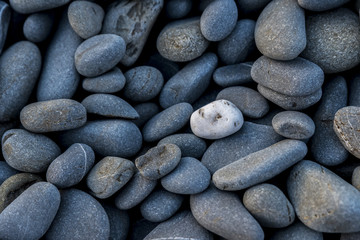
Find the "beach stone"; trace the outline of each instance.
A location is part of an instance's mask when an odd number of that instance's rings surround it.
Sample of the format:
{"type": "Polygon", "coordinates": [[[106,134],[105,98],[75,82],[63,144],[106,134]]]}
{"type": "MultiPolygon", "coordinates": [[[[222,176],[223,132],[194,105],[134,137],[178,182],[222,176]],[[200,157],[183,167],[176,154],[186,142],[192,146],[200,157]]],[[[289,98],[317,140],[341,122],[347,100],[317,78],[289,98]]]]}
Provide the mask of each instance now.
{"type": "Polygon", "coordinates": [[[46,180],[59,188],[65,188],[70,187],[79,183],[85,176],[94,164],[95,160],[95,156],[93,150],[88,145],[79,143],[75,143],[69,147],[66,151],[56,158],[49,166],[46,173],[46,180]]]}
{"type": "Polygon", "coordinates": [[[274,129],[278,134],[287,138],[300,140],[305,139],[312,137],[315,131],[315,125],[313,120],[309,116],[304,113],[295,111],[285,111],[279,113],[275,115],[272,121],[272,125],[274,129]]]}
{"type": "Polygon", "coordinates": [[[157,180],[171,172],[179,164],[181,157],[181,151],[179,147],[173,144],[166,144],[158,146],[152,148],[143,155],[135,159],[135,164],[141,175],[150,180],[157,180]]]}
{"type": "Polygon", "coordinates": [[[131,66],[136,62],[140,55],[150,32],[164,4],[164,0],[147,0],[145,1],[116,1],[110,4],[106,13],[103,24],[102,33],[110,33],[118,35],[124,39],[126,46],[126,51],[121,63],[126,66],[131,66]]]}
{"type": "Polygon", "coordinates": [[[270,240],[301,240],[305,239],[310,240],[323,240],[323,236],[321,232],[318,232],[311,229],[306,226],[300,222],[297,222],[286,228],[277,230],[277,232],[272,236],[271,236],[270,240]]]}
{"type": "Polygon", "coordinates": [[[98,201],[88,194],[80,190],[74,189],[69,189],[61,191],[61,201],[59,210],[50,228],[47,232],[45,236],[46,239],[62,240],[73,239],[79,240],[92,239],[108,239],[110,232],[110,226],[108,217],[104,209],[98,201]]]}
{"type": "Polygon", "coordinates": [[[151,118],[144,126],[142,130],[144,141],[148,142],[152,142],[157,141],[165,137],[174,133],[182,128],[188,121],[193,111],[192,106],[188,103],[182,102],[184,103],[179,103],[172,106],[162,111],[151,118]]]}
{"type": "MultiPolygon", "coordinates": [[[[306,26],[307,42],[305,50],[302,52],[301,56],[317,64],[326,73],[336,73],[351,69],[360,63],[360,45],[359,41],[360,37],[360,27],[359,16],[348,9],[342,8],[322,13],[318,13],[313,15],[309,15],[306,20],[306,26]]],[[[320,5],[325,5],[322,1],[320,5]]]]}
{"type": "Polygon", "coordinates": [[[125,53],[125,43],[123,38],[117,35],[113,34],[100,34],[87,39],[81,43],[76,50],[75,55],[75,66],[78,72],[82,75],[86,77],[93,77],[98,76],[110,70],[118,64],[123,57],[125,53]]]}
{"type": "Polygon", "coordinates": [[[99,120],[95,121],[89,121],[82,127],[62,133],[60,136],[60,143],[66,147],[68,147],[75,143],[83,143],[89,145],[94,151],[94,152],[104,156],[130,157],[135,155],[140,150],[142,143],[142,136],[140,131],[134,123],[126,120],[99,120]]]}
{"type": "Polygon", "coordinates": [[[295,213],[293,207],[282,191],[274,185],[270,184],[261,184],[250,188],[246,190],[243,199],[244,206],[263,227],[276,228],[283,228],[288,226],[294,222],[295,218],[295,213]]]}
{"type": "Polygon", "coordinates": [[[177,19],[185,17],[191,11],[192,7],[193,4],[191,0],[170,0],[166,2],[165,8],[166,16],[171,19],[177,19]]]}
{"type": "Polygon", "coordinates": [[[304,158],[307,153],[307,147],[304,142],[297,140],[288,140],[283,140],[264,149],[248,155],[218,170],[213,174],[212,179],[216,187],[222,190],[233,191],[241,190],[243,189],[268,180],[282,172],[301,160],[304,158]]]}
{"type": "Polygon", "coordinates": [[[60,202],[60,193],[54,185],[46,182],[38,182],[29,187],[6,208],[3,211],[0,215],[0,239],[10,239],[8,240],[25,239],[34,240],[39,239],[44,235],[50,226],[58,210],[60,202]]]}
{"type": "Polygon", "coordinates": [[[130,223],[129,215],[126,211],[122,211],[108,204],[104,204],[102,205],[109,219],[110,227],[110,232],[109,239],[114,240],[126,240],[129,231],[130,223]]]}
{"type": "Polygon", "coordinates": [[[0,3],[0,30],[1,28],[0,35],[0,55],[2,52],[2,50],[6,40],[7,36],[8,29],[11,17],[11,11],[9,6],[6,2],[2,1],[0,3]]]}
{"type": "Polygon", "coordinates": [[[53,14],[49,12],[43,12],[39,13],[35,13],[28,16],[24,23],[23,28],[24,36],[30,41],[36,43],[41,42],[47,39],[51,32],[54,20],[53,14]]]}
{"type": "Polygon", "coordinates": [[[43,101],[55,99],[63,99],[72,98],[76,90],[80,80],[80,77],[75,67],[74,55],[77,48],[83,40],[74,32],[69,23],[67,15],[67,11],[64,11],[61,17],[59,25],[48,47],[44,58],[44,62],[37,88],[37,101],[43,101]]]}
{"type": "Polygon", "coordinates": [[[201,32],[206,39],[210,41],[218,41],[222,40],[231,34],[235,27],[238,17],[238,13],[236,3],[232,0],[215,0],[210,3],[205,9],[202,13],[200,20],[200,26],[201,32]]]}
{"type": "Polygon", "coordinates": [[[151,193],[142,203],[140,207],[141,215],[149,221],[156,222],[162,222],[174,215],[176,211],[180,208],[184,198],[182,195],[175,194],[161,189],[151,193]]]}
{"type": "Polygon", "coordinates": [[[254,81],[274,91],[290,96],[298,97],[299,96],[305,96],[313,93],[320,89],[324,81],[324,73],[319,66],[305,59],[299,57],[289,61],[277,61],[264,56],[262,56],[253,63],[251,71],[251,75],[254,81]]]}
{"type": "Polygon", "coordinates": [[[61,150],[54,141],[44,135],[32,133],[22,129],[12,129],[5,132],[2,138],[2,153],[4,158],[9,165],[13,168],[20,171],[32,173],[36,173],[45,172],[48,167],[53,160],[61,154],[61,150]]]}
{"type": "Polygon", "coordinates": [[[307,226],[315,231],[331,233],[339,232],[344,233],[355,232],[360,230],[360,213],[360,193],[357,189],[329,170],[312,161],[304,160],[295,166],[292,170],[287,181],[287,187],[290,200],[294,207],[297,217],[307,226]]]}
{"type": "Polygon", "coordinates": [[[21,110],[20,115],[20,120],[23,127],[28,130],[32,132],[41,133],[46,132],[61,131],[73,129],[83,126],[87,120],[87,116],[85,107],[77,101],[69,99],[56,99],[52,100],[32,103],[26,106],[21,110]]]}
{"type": "Polygon", "coordinates": [[[199,224],[208,230],[226,239],[243,240],[248,240],[252,239],[260,240],[264,239],[264,232],[258,223],[245,208],[236,194],[228,192],[221,191],[212,186],[204,192],[190,196],[190,206],[192,214],[199,224]],[[222,207],[226,205],[226,208],[222,207]]]}
{"type": "Polygon", "coordinates": [[[17,171],[17,170],[11,167],[4,161],[0,161],[0,185],[7,179],[12,176],[20,172],[17,171]]]}
{"type": "Polygon", "coordinates": [[[257,48],[263,55],[276,60],[291,60],[296,58],[305,49],[306,43],[305,18],[304,10],[298,5],[297,0],[274,0],[269,3],[262,11],[256,22],[255,33],[255,40],[257,48]]]}
{"type": "Polygon", "coordinates": [[[10,5],[15,11],[20,13],[23,14],[29,14],[42,11],[59,7],[64,5],[68,3],[70,0],[38,0],[29,2],[26,0],[10,0],[10,5]]]}
{"type": "Polygon", "coordinates": [[[170,79],[166,82],[160,94],[159,99],[160,104],[163,108],[167,108],[181,102],[187,102],[191,104],[193,103],[203,94],[210,83],[211,77],[217,65],[217,56],[213,53],[206,53],[199,58],[189,63],[177,73],[170,79]]]}
{"type": "Polygon", "coordinates": [[[134,108],[138,114],[139,116],[140,117],[132,121],[134,123],[139,127],[143,126],[147,121],[160,112],[160,108],[156,103],[148,102],[144,102],[146,103],[141,103],[137,105],[134,106],[134,108]]]}
{"type": "Polygon", "coordinates": [[[222,87],[227,87],[240,85],[253,82],[251,75],[251,71],[252,63],[239,63],[241,64],[228,65],[220,67],[215,70],[213,74],[213,78],[215,83],[222,87]]]}
{"type": "Polygon", "coordinates": [[[351,106],[356,106],[360,107],[360,74],[357,75],[351,79],[350,83],[349,94],[349,98],[348,105],[351,106]]]}
{"type": "Polygon", "coordinates": [[[241,111],[232,103],[226,100],[217,100],[197,110],[191,115],[190,122],[191,129],[196,136],[207,139],[218,139],[226,137],[238,131],[242,126],[244,122],[243,116],[241,111]]]}
{"type": "Polygon", "coordinates": [[[125,186],[120,190],[115,199],[115,204],[117,208],[123,210],[127,210],[132,208],[136,206],[142,201],[153,191],[157,184],[157,180],[150,180],[142,176],[142,174],[138,171],[136,171],[133,176],[125,186]]]}
{"type": "Polygon", "coordinates": [[[297,0],[300,6],[305,9],[312,11],[326,11],[332,9],[337,8],[346,3],[350,1],[348,0],[324,0],[326,1],[320,0],[297,0]]]}
{"type": "Polygon", "coordinates": [[[352,177],[351,181],[352,185],[360,191],[360,166],[357,167],[353,170],[352,177]]]}
{"type": "Polygon", "coordinates": [[[86,181],[88,187],[91,191],[91,195],[92,194],[98,198],[103,199],[107,198],[111,196],[124,186],[131,178],[134,174],[135,168],[134,164],[129,160],[122,158],[109,156],[104,158],[97,163],[91,170],[88,175],[86,181]]]}
{"type": "Polygon", "coordinates": [[[125,87],[123,91],[123,95],[127,98],[133,101],[144,102],[148,101],[156,97],[160,92],[164,83],[164,80],[161,72],[157,69],[153,67],[149,66],[139,66],[129,70],[125,73],[126,83],[125,87]]]}
{"type": "Polygon", "coordinates": [[[239,8],[239,12],[241,13],[250,14],[260,12],[264,7],[265,9],[266,5],[272,0],[239,0],[237,1],[239,8]]]}
{"type": "Polygon", "coordinates": [[[74,31],[83,39],[87,39],[96,35],[101,31],[103,21],[105,13],[101,6],[93,2],[85,1],[73,1],[69,6],[67,14],[68,14],[69,22],[74,31]]]}
{"type": "Polygon", "coordinates": [[[86,97],[81,103],[85,108],[88,113],[96,114],[107,117],[113,117],[127,119],[135,119],[139,118],[139,115],[133,107],[128,103],[122,99],[114,95],[101,93],[93,94],[86,97]]]}
{"type": "Polygon", "coordinates": [[[1,101],[0,110],[0,121],[3,122],[13,120],[18,117],[21,109],[25,106],[28,101],[32,91],[35,85],[40,72],[42,59],[40,51],[36,45],[27,41],[21,41],[12,45],[1,54],[0,61],[0,103],[1,101]]]}
{"type": "Polygon", "coordinates": [[[124,85],[125,87],[126,80],[124,75],[120,69],[116,67],[113,68],[113,69],[99,76],[92,78],[85,78],[82,83],[82,86],[86,91],[96,93],[115,93],[123,89],[124,85]]]}

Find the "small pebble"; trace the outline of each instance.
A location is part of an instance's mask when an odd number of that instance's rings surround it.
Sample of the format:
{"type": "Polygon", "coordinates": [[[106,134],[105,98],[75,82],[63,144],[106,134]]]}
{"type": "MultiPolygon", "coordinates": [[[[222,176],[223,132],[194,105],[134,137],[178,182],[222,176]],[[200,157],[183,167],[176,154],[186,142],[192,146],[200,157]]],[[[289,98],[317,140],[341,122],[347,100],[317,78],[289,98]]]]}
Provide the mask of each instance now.
{"type": "Polygon", "coordinates": [[[30,1],[30,2],[26,0],[10,0],[10,6],[16,11],[22,14],[29,14],[59,7],[64,5],[68,3],[70,0],[59,0],[55,1],[43,0],[38,0],[30,1]]]}
{"type": "Polygon", "coordinates": [[[0,55],[2,52],[2,50],[6,40],[7,36],[8,29],[11,17],[11,11],[9,6],[6,2],[2,1],[0,1],[0,30],[1,28],[0,35],[0,55]]]}
{"type": "Polygon", "coordinates": [[[219,68],[215,70],[213,74],[213,78],[215,83],[222,87],[227,87],[240,85],[253,82],[251,75],[251,73],[252,63],[239,63],[241,64],[227,65],[219,68]]]}
{"type": "Polygon", "coordinates": [[[141,103],[137,105],[134,106],[134,108],[138,114],[139,116],[139,118],[132,121],[134,123],[139,127],[142,127],[147,121],[160,112],[160,107],[156,104],[151,102],[147,102],[145,103],[141,103]]]}
{"type": "Polygon", "coordinates": [[[0,161],[0,185],[7,179],[12,176],[18,173],[18,171],[11,167],[4,161],[0,161]]]}
{"type": "Polygon", "coordinates": [[[351,0],[297,0],[300,6],[305,9],[307,10],[314,11],[326,11],[332,9],[337,8],[346,3],[350,1],[351,0]]]}
{"type": "Polygon", "coordinates": [[[130,225],[130,222],[129,215],[126,211],[122,211],[108,204],[104,204],[102,205],[109,219],[110,227],[110,231],[109,240],[126,240],[127,238],[128,233],[130,225]]]}
{"type": "Polygon", "coordinates": [[[124,85],[125,87],[126,80],[124,75],[120,69],[116,67],[113,68],[113,69],[99,76],[92,78],[85,78],[82,83],[82,86],[86,91],[96,93],[114,93],[118,92],[123,89],[124,85]]]}
{"type": "Polygon", "coordinates": [[[305,240],[303,239],[312,240],[323,240],[323,234],[320,232],[315,231],[309,228],[302,223],[298,222],[286,228],[278,230],[270,239],[271,240],[305,240]]]}
{"type": "Polygon", "coordinates": [[[173,19],[177,19],[185,17],[191,11],[192,7],[193,4],[191,0],[169,0],[165,5],[165,11],[168,18],[173,19]]]}
{"type": "Polygon", "coordinates": [[[360,191],[360,166],[357,167],[353,170],[352,177],[351,181],[352,185],[360,191]]]}
{"type": "Polygon", "coordinates": [[[50,35],[54,20],[52,13],[48,12],[44,12],[40,13],[35,13],[28,16],[24,23],[23,28],[24,36],[30,41],[36,43],[42,42],[42,41],[46,40],[49,35],[50,35]]]}

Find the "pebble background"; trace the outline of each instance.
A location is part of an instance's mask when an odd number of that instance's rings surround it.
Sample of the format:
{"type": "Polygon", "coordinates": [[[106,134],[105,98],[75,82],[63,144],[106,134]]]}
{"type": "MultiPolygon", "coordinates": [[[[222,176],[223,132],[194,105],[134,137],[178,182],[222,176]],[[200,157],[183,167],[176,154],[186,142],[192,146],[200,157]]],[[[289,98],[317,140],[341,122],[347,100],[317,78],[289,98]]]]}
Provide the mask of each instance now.
{"type": "Polygon", "coordinates": [[[0,0],[0,239],[53,240],[154,240],[158,239],[235,240],[333,240],[360,239],[360,0],[50,0],[0,0]]]}

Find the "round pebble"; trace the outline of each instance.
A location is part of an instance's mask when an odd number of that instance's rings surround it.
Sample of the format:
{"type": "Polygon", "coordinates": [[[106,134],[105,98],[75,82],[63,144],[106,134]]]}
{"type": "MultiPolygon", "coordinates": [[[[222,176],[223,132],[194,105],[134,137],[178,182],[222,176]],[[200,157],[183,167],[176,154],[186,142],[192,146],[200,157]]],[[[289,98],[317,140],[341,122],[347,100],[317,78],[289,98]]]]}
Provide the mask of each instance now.
{"type": "Polygon", "coordinates": [[[193,4],[191,0],[168,0],[165,6],[165,10],[167,17],[171,18],[172,19],[177,19],[185,17],[191,10],[193,4]]]}
{"type": "Polygon", "coordinates": [[[25,0],[9,0],[10,4],[13,9],[17,12],[21,13],[22,14],[28,14],[45,10],[56,8],[64,5],[68,3],[70,0],[56,0],[58,1],[50,0],[52,1],[46,0],[37,0],[29,2],[25,0]]]}
{"type": "Polygon", "coordinates": [[[44,41],[50,34],[53,24],[54,18],[52,14],[50,13],[42,12],[44,13],[35,13],[28,16],[24,23],[23,28],[24,35],[29,41],[37,43],[40,42],[44,41]]]}
{"type": "Polygon", "coordinates": [[[251,75],[251,70],[252,64],[250,63],[239,63],[241,64],[227,65],[219,68],[215,70],[213,74],[213,78],[215,83],[222,87],[227,87],[240,85],[253,82],[251,75]]]}
{"type": "Polygon", "coordinates": [[[122,90],[125,85],[126,81],[125,77],[121,70],[119,68],[115,67],[113,69],[97,77],[91,78],[85,78],[82,83],[82,86],[86,91],[96,93],[114,93],[119,91],[122,90]]]}

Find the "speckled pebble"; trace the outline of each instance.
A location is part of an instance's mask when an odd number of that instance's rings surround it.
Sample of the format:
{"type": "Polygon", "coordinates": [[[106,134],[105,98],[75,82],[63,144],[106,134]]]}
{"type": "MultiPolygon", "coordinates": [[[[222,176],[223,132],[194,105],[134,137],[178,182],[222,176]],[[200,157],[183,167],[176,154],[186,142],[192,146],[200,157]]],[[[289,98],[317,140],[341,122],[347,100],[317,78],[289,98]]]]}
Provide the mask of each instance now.
{"type": "Polygon", "coordinates": [[[134,108],[139,115],[139,118],[135,120],[131,121],[134,123],[139,127],[142,127],[147,121],[160,112],[160,107],[156,104],[152,102],[147,102],[145,103],[141,103],[137,105],[134,106],[134,108]]]}
{"type": "Polygon", "coordinates": [[[114,93],[119,91],[122,90],[125,85],[126,81],[125,77],[121,70],[119,68],[115,67],[113,69],[97,77],[91,78],[85,78],[82,83],[82,86],[86,91],[96,93],[114,93]]]}
{"type": "Polygon", "coordinates": [[[240,85],[253,82],[251,75],[251,73],[252,63],[242,63],[238,64],[230,65],[223,66],[215,70],[213,74],[213,78],[215,83],[222,87],[227,87],[240,85]]]}
{"type": "Polygon", "coordinates": [[[192,0],[168,0],[165,5],[165,11],[168,18],[173,19],[177,19],[185,17],[191,11],[193,4],[192,0]]]}
{"type": "Polygon", "coordinates": [[[312,240],[323,240],[323,234],[320,232],[315,231],[309,228],[302,223],[298,222],[286,228],[276,231],[274,235],[272,236],[271,236],[270,240],[305,240],[303,239],[312,240]]]}
{"type": "Polygon", "coordinates": [[[58,1],[50,0],[52,1],[46,0],[37,0],[29,2],[30,1],[24,0],[10,0],[10,4],[13,9],[18,12],[22,14],[28,14],[45,10],[56,8],[64,5],[68,3],[70,0],[56,0],[58,1]]]}
{"type": "Polygon", "coordinates": [[[52,28],[54,20],[54,17],[52,13],[46,12],[43,12],[39,13],[35,13],[28,16],[24,23],[23,28],[24,35],[29,41],[37,43],[46,40],[49,35],[50,35],[52,28]]]}
{"type": "Polygon", "coordinates": [[[18,173],[19,172],[15,169],[11,167],[4,161],[0,161],[0,185],[7,179],[12,176],[18,173]]]}

